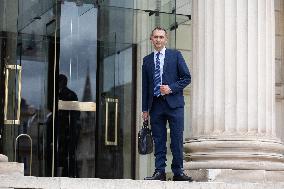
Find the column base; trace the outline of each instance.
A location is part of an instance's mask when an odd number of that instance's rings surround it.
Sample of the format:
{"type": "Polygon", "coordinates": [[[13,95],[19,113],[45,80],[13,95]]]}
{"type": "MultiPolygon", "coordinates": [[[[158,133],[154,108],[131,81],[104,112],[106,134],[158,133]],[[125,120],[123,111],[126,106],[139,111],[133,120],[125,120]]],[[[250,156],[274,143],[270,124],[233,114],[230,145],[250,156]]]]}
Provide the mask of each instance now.
{"type": "Polygon", "coordinates": [[[284,171],[284,163],[280,162],[257,161],[257,160],[253,162],[237,160],[224,160],[220,161],[216,160],[217,161],[209,160],[211,161],[207,161],[201,162],[203,161],[195,162],[193,161],[184,163],[184,169],[189,170],[208,169],[224,169],[243,170],[258,170],[277,171],[284,171]]]}
{"type": "Polygon", "coordinates": [[[236,139],[200,139],[196,140],[188,140],[184,146],[185,152],[185,161],[186,159],[185,168],[188,169],[230,169],[253,170],[284,171],[284,146],[282,142],[275,140],[266,140],[256,139],[252,140],[236,139]]]}

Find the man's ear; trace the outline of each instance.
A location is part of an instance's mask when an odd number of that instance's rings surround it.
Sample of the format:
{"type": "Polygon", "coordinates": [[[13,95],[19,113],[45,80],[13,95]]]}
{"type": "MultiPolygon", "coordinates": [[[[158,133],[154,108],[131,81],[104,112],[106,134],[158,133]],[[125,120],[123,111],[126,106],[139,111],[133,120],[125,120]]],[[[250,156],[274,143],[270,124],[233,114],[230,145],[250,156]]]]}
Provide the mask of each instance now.
{"type": "Polygon", "coordinates": [[[166,36],[165,44],[167,44],[169,37],[168,39],[168,34],[166,34],[165,38],[166,36]]]}

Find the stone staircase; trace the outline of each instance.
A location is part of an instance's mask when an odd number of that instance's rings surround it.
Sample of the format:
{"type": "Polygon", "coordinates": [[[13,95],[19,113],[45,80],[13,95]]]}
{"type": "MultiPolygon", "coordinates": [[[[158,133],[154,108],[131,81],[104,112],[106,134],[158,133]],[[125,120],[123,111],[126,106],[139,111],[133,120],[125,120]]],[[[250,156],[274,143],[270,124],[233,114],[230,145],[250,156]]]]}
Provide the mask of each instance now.
{"type": "Polygon", "coordinates": [[[4,158],[0,162],[0,189],[284,189],[284,176],[284,172],[249,171],[245,170],[240,171],[232,170],[211,170],[203,172],[197,171],[198,172],[190,171],[190,172],[195,180],[199,180],[199,182],[191,182],[157,181],[131,180],[132,179],[111,179],[85,178],[47,177],[40,177],[24,176],[24,168],[22,163],[10,162],[4,158]],[[205,179],[204,175],[207,175],[207,180],[214,180],[216,181],[206,182],[206,179],[202,181],[201,177],[205,179]]]}
{"type": "Polygon", "coordinates": [[[87,178],[67,178],[63,177],[55,178],[38,177],[16,176],[5,176],[1,175],[0,178],[0,189],[25,189],[23,188],[30,189],[284,189],[284,182],[268,182],[258,183],[240,182],[236,183],[214,182],[196,182],[188,183],[190,182],[158,181],[130,180],[131,179],[109,179],[87,178]]]}
{"type": "MultiPolygon", "coordinates": [[[[18,176],[23,176],[24,174],[24,164],[22,163],[12,162],[8,162],[8,157],[1,154],[0,155],[0,176],[4,175],[9,176],[13,176],[17,177],[18,176]]],[[[1,184],[1,179],[0,182],[1,184]]]]}

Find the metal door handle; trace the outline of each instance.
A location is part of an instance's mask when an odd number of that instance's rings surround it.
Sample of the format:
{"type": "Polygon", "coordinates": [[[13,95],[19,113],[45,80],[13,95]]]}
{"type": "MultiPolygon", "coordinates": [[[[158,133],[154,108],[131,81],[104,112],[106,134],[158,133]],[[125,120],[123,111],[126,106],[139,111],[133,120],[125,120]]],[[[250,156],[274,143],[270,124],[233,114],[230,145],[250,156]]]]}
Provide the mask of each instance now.
{"type": "Polygon", "coordinates": [[[31,145],[30,150],[30,175],[31,177],[32,169],[32,137],[31,139],[30,135],[26,134],[21,134],[17,136],[15,142],[15,152],[14,157],[15,155],[15,160],[13,161],[17,162],[17,155],[16,157],[17,152],[16,154],[17,148],[17,143],[19,138],[22,137],[27,137],[30,141],[30,147],[31,145]]]}
{"type": "Polygon", "coordinates": [[[96,112],[96,103],[94,102],[87,102],[71,101],[65,101],[59,100],[58,103],[58,109],[61,110],[66,110],[83,111],[96,112]]]}
{"type": "MultiPolygon", "coordinates": [[[[20,124],[20,114],[21,106],[20,108],[21,100],[21,75],[22,67],[19,65],[6,65],[5,74],[5,94],[4,111],[4,124],[20,124]],[[18,88],[18,97],[17,112],[16,119],[9,119],[8,116],[8,108],[9,84],[9,78],[10,70],[14,70],[18,71],[18,82],[17,80],[18,88]]],[[[11,117],[10,115],[9,117],[11,117]]]]}
{"type": "Polygon", "coordinates": [[[117,142],[118,126],[118,99],[112,98],[105,98],[106,107],[105,112],[106,112],[105,116],[106,114],[105,123],[105,145],[112,146],[117,146],[117,142]],[[108,138],[109,121],[108,117],[109,109],[109,103],[115,103],[115,139],[114,141],[110,141],[108,138]]]}

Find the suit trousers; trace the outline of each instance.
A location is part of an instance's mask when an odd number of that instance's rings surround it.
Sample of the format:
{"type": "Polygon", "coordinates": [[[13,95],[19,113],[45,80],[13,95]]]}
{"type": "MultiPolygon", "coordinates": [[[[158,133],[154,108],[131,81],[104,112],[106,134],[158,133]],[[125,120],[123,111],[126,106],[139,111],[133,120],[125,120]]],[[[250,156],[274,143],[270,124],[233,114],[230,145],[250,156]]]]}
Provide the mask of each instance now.
{"type": "Polygon", "coordinates": [[[167,122],[169,122],[171,143],[170,146],[173,157],[171,168],[174,175],[180,175],[183,171],[183,142],[184,120],[184,107],[170,108],[165,98],[163,97],[154,97],[152,107],[150,113],[150,120],[152,132],[155,148],[155,167],[156,171],[164,173],[165,172],[166,162],[167,146],[166,148],[167,136],[167,130],[166,126],[167,122]]]}

